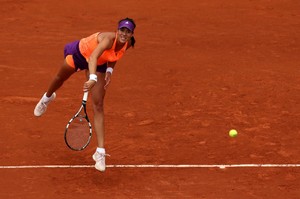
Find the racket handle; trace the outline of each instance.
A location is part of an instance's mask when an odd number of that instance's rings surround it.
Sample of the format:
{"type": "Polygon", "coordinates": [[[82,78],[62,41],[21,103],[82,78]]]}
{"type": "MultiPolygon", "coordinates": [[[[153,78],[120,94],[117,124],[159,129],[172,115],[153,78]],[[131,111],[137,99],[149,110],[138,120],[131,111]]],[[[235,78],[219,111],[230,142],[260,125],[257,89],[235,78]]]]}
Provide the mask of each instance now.
{"type": "Polygon", "coordinates": [[[88,97],[88,92],[84,92],[83,99],[84,102],[86,102],[88,97]]]}

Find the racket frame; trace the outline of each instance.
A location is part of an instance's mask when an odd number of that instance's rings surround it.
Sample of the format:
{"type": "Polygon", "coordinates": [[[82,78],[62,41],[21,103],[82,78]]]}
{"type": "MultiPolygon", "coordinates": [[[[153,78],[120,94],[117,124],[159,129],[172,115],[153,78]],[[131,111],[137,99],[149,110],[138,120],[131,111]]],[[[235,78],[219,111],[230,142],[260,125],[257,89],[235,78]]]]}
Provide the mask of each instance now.
{"type": "Polygon", "coordinates": [[[82,103],[79,109],[76,113],[69,121],[66,126],[64,134],[64,139],[67,146],[71,149],[75,151],[81,151],[85,149],[89,144],[91,140],[92,134],[92,126],[88,117],[86,109],[86,105],[88,96],[88,92],[84,92],[83,99],[82,98],[82,103]],[[82,109],[84,110],[84,116],[81,117],[87,120],[89,127],[89,136],[87,141],[85,145],[80,148],[75,148],[70,145],[67,140],[67,136],[68,128],[71,123],[76,117],[80,116],[82,109]]]}

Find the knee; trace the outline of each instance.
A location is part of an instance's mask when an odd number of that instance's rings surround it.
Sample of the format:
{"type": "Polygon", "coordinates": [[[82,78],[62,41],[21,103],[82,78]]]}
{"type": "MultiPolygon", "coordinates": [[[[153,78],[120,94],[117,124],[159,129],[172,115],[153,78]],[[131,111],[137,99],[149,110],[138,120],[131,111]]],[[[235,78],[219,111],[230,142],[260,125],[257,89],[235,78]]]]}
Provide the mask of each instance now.
{"type": "Polygon", "coordinates": [[[55,76],[55,80],[59,82],[63,82],[67,80],[70,76],[69,74],[58,74],[55,76]]]}
{"type": "Polygon", "coordinates": [[[104,107],[102,102],[100,102],[98,103],[93,105],[94,111],[95,112],[99,113],[103,113],[104,111],[104,107]]]}
{"type": "Polygon", "coordinates": [[[63,76],[57,75],[54,77],[55,81],[60,82],[64,82],[65,81],[64,78],[61,77],[63,76]]]}
{"type": "Polygon", "coordinates": [[[58,73],[57,74],[56,73],[55,80],[59,82],[63,82],[65,81],[75,72],[74,69],[69,66],[68,67],[65,63],[60,69],[58,73]]]}

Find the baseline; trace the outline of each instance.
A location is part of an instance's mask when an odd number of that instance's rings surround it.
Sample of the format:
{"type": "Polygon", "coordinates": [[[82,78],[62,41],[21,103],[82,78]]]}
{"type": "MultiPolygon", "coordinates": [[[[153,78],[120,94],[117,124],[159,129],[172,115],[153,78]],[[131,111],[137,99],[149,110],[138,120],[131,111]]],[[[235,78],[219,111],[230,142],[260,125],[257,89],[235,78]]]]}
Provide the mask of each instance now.
{"type": "MultiPolygon", "coordinates": [[[[178,165],[106,165],[107,168],[219,168],[223,169],[228,168],[241,168],[262,167],[266,168],[266,167],[270,168],[291,167],[300,167],[300,164],[233,164],[205,165],[196,165],[180,164],[178,165]]],[[[0,166],[0,169],[27,169],[46,168],[92,168],[95,166],[93,165],[25,165],[21,166],[0,166]]]]}

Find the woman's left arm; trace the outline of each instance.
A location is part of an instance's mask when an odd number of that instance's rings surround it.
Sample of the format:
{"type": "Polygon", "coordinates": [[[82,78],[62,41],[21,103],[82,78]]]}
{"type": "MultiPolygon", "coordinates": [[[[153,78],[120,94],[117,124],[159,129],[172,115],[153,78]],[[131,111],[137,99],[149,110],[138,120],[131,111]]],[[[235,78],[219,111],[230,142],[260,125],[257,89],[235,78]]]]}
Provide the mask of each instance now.
{"type": "Polygon", "coordinates": [[[114,68],[116,64],[116,62],[108,62],[107,64],[107,68],[105,78],[106,83],[104,87],[104,89],[108,89],[107,88],[111,80],[111,76],[113,72],[114,68]]]}

